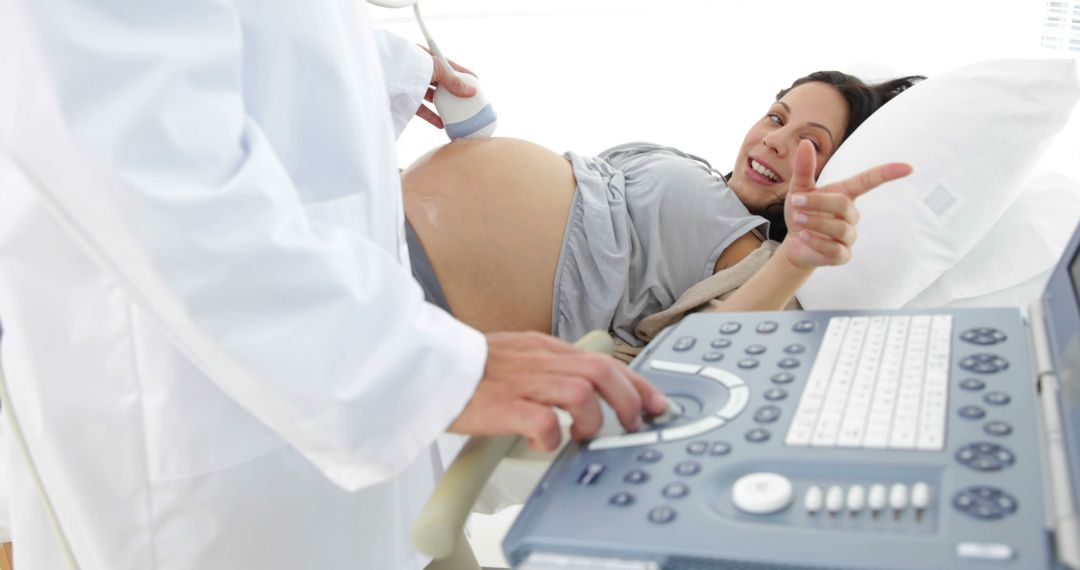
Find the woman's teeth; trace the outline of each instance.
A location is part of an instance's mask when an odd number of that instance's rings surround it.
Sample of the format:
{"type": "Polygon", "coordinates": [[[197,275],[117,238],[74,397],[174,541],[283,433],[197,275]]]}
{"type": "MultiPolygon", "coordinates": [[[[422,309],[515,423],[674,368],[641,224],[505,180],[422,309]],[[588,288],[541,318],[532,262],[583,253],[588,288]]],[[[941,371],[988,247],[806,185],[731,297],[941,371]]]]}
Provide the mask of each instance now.
{"type": "Polygon", "coordinates": [[[751,158],[751,166],[754,171],[775,182],[781,182],[778,176],[770,170],[756,161],[751,158]]]}

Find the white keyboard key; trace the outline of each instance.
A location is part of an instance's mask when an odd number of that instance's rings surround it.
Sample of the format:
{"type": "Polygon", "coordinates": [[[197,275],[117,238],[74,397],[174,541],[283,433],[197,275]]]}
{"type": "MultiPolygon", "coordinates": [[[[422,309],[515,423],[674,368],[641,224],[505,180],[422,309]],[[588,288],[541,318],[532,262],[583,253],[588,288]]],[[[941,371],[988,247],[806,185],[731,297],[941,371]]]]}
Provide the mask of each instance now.
{"type": "Polygon", "coordinates": [[[824,493],[821,487],[815,485],[808,488],[804,497],[804,507],[808,514],[814,515],[821,511],[824,505],[824,493]]]}
{"type": "Polygon", "coordinates": [[[912,486],[911,497],[911,504],[915,509],[924,510],[928,507],[931,501],[930,488],[928,484],[924,482],[919,482],[912,486]]]}
{"type": "Polygon", "coordinates": [[[867,503],[870,510],[876,514],[885,508],[887,499],[887,494],[886,487],[881,484],[873,484],[870,488],[868,495],[868,499],[867,503]]]}
{"type": "Polygon", "coordinates": [[[865,508],[866,500],[866,492],[864,486],[855,484],[849,487],[847,497],[847,507],[852,514],[857,514],[865,508]]]}
{"type": "Polygon", "coordinates": [[[829,487],[826,493],[825,502],[826,509],[829,513],[835,515],[844,509],[844,496],[842,488],[834,485],[829,487]]]}
{"type": "Polygon", "coordinates": [[[889,507],[893,510],[898,513],[907,508],[908,504],[908,488],[905,484],[897,483],[890,486],[889,497],[889,507]]]}

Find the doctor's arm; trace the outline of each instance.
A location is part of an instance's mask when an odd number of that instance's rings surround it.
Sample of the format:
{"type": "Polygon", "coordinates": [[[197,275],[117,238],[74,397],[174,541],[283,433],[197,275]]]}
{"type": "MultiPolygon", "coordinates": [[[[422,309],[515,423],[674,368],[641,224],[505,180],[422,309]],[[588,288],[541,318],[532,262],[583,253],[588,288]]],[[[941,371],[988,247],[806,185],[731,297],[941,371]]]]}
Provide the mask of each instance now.
{"type": "MultiPolygon", "coordinates": [[[[253,79],[248,31],[241,29],[242,16],[218,0],[195,0],[178,5],[167,2],[41,0],[27,3],[53,84],[24,87],[19,108],[40,110],[12,118],[10,143],[19,162],[39,180],[42,197],[65,229],[208,378],[344,488],[353,489],[384,481],[409,465],[464,408],[485,368],[486,339],[425,302],[420,289],[392,252],[345,225],[322,222],[308,215],[304,207],[319,200],[297,187],[259,120],[248,112],[244,85],[253,79]],[[45,87],[56,92],[57,109],[46,108],[45,87]],[[56,157],[63,157],[64,169],[55,168],[56,157]]],[[[381,197],[368,204],[390,209],[397,199],[391,136],[381,108],[375,113],[336,118],[346,129],[377,134],[359,159],[364,166],[356,177],[381,197]]],[[[331,196],[335,208],[358,213],[357,221],[381,222],[376,216],[366,217],[356,195],[331,196]]],[[[362,60],[368,77],[378,77],[377,55],[369,51],[362,60]]],[[[328,90],[338,85],[317,85],[325,69],[294,79],[328,90]]],[[[352,45],[352,37],[328,38],[336,45],[352,45]]],[[[360,82],[351,82],[354,89],[372,88],[360,82]]]]}

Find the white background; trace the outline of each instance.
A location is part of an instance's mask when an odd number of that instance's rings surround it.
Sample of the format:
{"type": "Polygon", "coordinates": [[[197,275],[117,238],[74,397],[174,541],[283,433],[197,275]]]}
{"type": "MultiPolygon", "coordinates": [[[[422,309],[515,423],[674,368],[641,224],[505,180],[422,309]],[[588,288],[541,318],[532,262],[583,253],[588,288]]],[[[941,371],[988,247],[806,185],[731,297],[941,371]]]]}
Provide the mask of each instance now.
{"type": "MultiPolygon", "coordinates": [[[[798,77],[820,69],[838,69],[872,80],[910,74],[933,75],[971,62],[998,57],[1077,57],[1075,52],[1052,52],[1039,47],[1045,8],[1043,0],[907,0],[895,3],[872,0],[757,0],[751,1],[689,0],[424,0],[421,4],[426,23],[445,55],[476,72],[500,119],[496,135],[528,139],[558,152],[569,150],[589,155],[625,141],[644,140],[674,146],[709,159],[720,170],[730,169],[746,129],[767,109],[777,91],[798,77]]],[[[399,139],[399,166],[408,166],[416,157],[446,142],[445,134],[416,119],[399,139]]],[[[1080,174],[1080,120],[1075,119],[1047,156],[1058,168],[1080,174]]],[[[423,43],[410,9],[370,8],[375,25],[423,43]]]]}

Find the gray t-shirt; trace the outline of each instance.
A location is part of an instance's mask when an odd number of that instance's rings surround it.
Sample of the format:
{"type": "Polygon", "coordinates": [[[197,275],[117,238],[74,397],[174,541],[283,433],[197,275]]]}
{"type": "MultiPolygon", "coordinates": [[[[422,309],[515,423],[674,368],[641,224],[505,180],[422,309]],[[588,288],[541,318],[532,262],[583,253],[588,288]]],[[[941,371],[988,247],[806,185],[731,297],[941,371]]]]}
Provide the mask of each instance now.
{"type": "Polygon", "coordinates": [[[767,220],[749,213],[723,179],[705,160],[668,147],[645,143],[629,143],[606,150],[596,157],[583,157],[571,152],[564,154],[572,163],[577,181],[577,190],[569,216],[555,281],[551,334],[572,342],[592,329],[610,329],[628,344],[641,345],[632,332],[641,318],[667,308],[690,287],[711,275],[719,255],[736,239],[757,227],[767,234],[767,220]]]}

